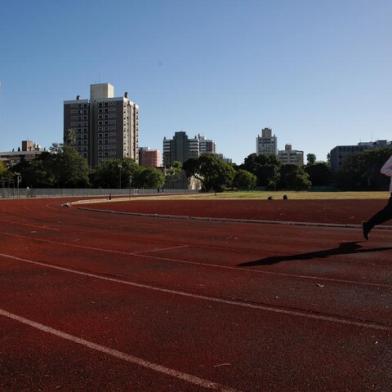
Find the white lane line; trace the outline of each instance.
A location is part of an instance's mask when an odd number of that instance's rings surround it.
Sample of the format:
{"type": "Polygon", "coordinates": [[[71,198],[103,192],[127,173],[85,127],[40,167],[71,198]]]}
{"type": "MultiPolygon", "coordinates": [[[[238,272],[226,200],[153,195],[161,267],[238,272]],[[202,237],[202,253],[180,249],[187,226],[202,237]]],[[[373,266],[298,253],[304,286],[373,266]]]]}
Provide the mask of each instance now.
{"type": "Polygon", "coordinates": [[[136,252],[132,252],[132,255],[136,255],[138,256],[143,254],[157,252],[171,250],[183,248],[189,247],[189,245],[176,245],[178,246],[174,246],[162,248],[158,248],[149,250],[145,250],[136,252]]]}
{"type": "Polygon", "coordinates": [[[7,221],[2,220],[1,223],[8,224],[6,225],[12,224],[29,227],[42,229],[44,230],[60,232],[60,229],[45,225],[33,224],[22,223],[22,222],[6,220],[7,221]]]}
{"type": "MultiPolygon", "coordinates": [[[[115,210],[91,208],[85,207],[77,207],[77,209],[84,211],[112,214],[135,216],[147,217],[159,219],[185,220],[194,221],[204,221],[220,223],[230,223],[253,224],[287,225],[292,226],[304,226],[324,228],[347,229],[357,229],[361,228],[361,224],[348,224],[330,223],[295,221],[264,220],[240,218],[230,218],[208,217],[199,216],[177,215],[153,213],[131,212],[115,210]]],[[[392,226],[388,225],[380,225],[376,228],[383,230],[392,230],[392,226]]]]}
{"type": "Polygon", "coordinates": [[[332,278],[309,275],[300,275],[288,273],[262,270],[252,269],[241,267],[234,267],[216,264],[198,262],[182,259],[151,255],[143,255],[144,251],[139,253],[108,249],[83,245],[51,240],[4,232],[0,232],[0,234],[7,236],[26,239],[46,243],[81,249],[113,254],[128,256],[136,256],[140,258],[153,259],[177,263],[201,266],[207,268],[211,268],[235,271],[241,271],[250,274],[258,274],[274,276],[278,276],[302,280],[323,281],[341,284],[349,284],[368,287],[379,287],[391,289],[392,286],[388,284],[358,281],[345,279],[332,278]]]}
{"type": "Polygon", "coordinates": [[[3,309],[0,309],[0,315],[31,327],[41,331],[88,348],[108,355],[135,365],[140,366],[159,373],[176,378],[183,381],[208,389],[221,391],[224,392],[236,392],[237,390],[196,376],[173,369],[163,366],[123,352],[92,342],[42,324],[9,312],[3,309]]]}
{"type": "Polygon", "coordinates": [[[178,290],[167,289],[125,280],[121,279],[113,278],[77,270],[36,261],[18,257],[6,254],[0,253],[0,256],[5,258],[60,271],[88,277],[129,286],[168,294],[206,301],[239,307],[264,311],[286,315],[318,320],[370,329],[392,332],[392,326],[388,326],[372,322],[346,318],[323,314],[319,314],[305,311],[288,309],[271,305],[266,305],[235,300],[228,300],[217,297],[195,294],[190,293],[178,290]]]}

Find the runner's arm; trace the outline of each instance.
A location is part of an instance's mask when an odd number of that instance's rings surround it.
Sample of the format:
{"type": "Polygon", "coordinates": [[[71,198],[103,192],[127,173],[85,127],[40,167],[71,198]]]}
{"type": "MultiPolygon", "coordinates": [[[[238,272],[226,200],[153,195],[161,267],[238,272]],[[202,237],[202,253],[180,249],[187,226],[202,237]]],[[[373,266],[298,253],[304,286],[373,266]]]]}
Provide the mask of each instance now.
{"type": "Polygon", "coordinates": [[[383,174],[387,176],[392,177],[392,155],[385,163],[382,167],[380,171],[383,174]]]}

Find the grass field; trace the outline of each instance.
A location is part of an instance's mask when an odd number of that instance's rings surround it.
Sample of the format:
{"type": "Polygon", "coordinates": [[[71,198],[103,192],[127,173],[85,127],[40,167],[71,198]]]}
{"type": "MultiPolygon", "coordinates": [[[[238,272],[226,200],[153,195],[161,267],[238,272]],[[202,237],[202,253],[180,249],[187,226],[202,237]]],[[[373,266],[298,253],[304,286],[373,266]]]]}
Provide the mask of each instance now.
{"type": "Polygon", "coordinates": [[[182,196],[172,196],[175,198],[185,198],[210,199],[214,198],[225,199],[266,199],[271,196],[275,199],[282,199],[283,195],[287,195],[289,199],[300,200],[320,200],[324,199],[328,200],[359,199],[384,199],[388,197],[388,192],[312,192],[280,191],[254,191],[244,192],[238,191],[240,192],[226,192],[214,194],[214,193],[186,195],[182,196]]]}
{"type": "MultiPolygon", "coordinates": [[[[283,195],[287,195],[289,200],[374,200],[387,199],[390,193],[377,191],[371,192],[330,192],[278,191],[239,191],[237,192],[207,193],[186,194],[178,195],[169,195],[149,196],[143,197],[143,199],[150,200],[162,199],[175,200],[195,200],[209,200],[213,199],[232,200],[240,199],[241,200],[248,199],[252,200],[256,199],[263,200],[267,200],[270,196],[276,200],[282,199],[283,195]]],[[[80,201],[72,204],[94,203],[107,202],[107,199],[100,199],[80,201]]],[[[113,202],[118,202],[128,200],[140,200],[140,197],[135,198],[123,197],[116,197],[111,200],[113,202]]]]}

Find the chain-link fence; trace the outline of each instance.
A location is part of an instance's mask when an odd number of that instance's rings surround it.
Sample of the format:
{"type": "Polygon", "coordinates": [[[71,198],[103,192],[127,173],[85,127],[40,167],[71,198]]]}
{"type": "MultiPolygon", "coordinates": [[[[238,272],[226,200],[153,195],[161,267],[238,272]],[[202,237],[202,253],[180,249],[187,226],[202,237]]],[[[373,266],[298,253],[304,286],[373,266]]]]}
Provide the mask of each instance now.
{"type": "Polygon", "coordinates": [[[127,189],[81,189],[74,189],[70,188],[68,189],[50,188],[46,189],[40,188],[15,188],[17,187],[8,188],[2,187],[0,190],[0,198],[38,198],[61,197],[75,197],[114,196],[127,196],[154,195],[194,193],[197,193],[197,191],[185,189],[139,189],[135,188],[127,189]]]}

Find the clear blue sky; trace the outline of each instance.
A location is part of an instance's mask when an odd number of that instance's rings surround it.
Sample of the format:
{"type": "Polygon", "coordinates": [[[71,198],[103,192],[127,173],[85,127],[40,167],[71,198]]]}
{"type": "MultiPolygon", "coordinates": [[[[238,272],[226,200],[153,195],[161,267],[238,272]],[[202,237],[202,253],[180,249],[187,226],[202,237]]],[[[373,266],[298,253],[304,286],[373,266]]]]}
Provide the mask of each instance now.
{"type": "Polygon", "coordinates": [[[139,104],[141,111],[140,145],[162,149],[163,136],[171,137],[177,130],[186,130],[191,136],[200,133],[216,141],[218,151],[240,164],[248,154],[255,152],[255,140],[262,127],[271,127],[277,136],[280,150],[289,142],[295,148],[314,153],[322,160],[334,145],[381,139],[392,139],[392,0],[268,0],[148,0],[144,1],[126,0],[74,0],[60,1],[27,0],[14,2],[2,2],[0,32],[0,152],[17,147],[22,139],[31,139],[45,146],[62,139],[63,125],[63,99],[72,99],[77,95],[87,99],[90,83],[109,82],[115,85],[117,96],[128,90],[130,98],[139,104]]]}

